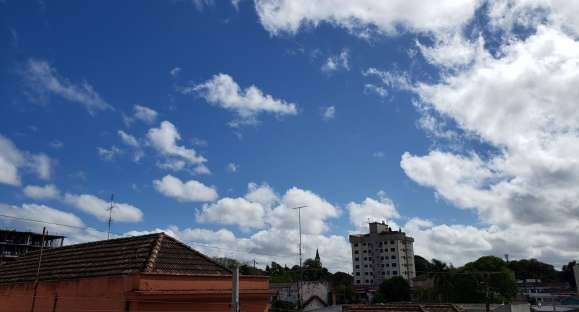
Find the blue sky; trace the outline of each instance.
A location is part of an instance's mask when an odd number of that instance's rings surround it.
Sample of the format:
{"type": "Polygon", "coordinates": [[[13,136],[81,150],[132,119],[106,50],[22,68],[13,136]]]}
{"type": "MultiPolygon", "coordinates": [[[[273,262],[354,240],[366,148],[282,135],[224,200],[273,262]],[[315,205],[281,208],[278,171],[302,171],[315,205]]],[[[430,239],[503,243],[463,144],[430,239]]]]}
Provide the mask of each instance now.
{"type": "MultiPolygon", "coordinates": [[[[577,204],[567,204],[579,196],[572,188],[559,187],[579,180],[576,155],[562,147],[577,140],[573,84],[577,81],[577,24],[562,5],[539,2],[464,1],[454,6],[446,3],[430,10],[414,0],[407,6],[363,1],[360,8],[342,1],[317,3],[276,1],[149,1],[145,2],[0,1],[0,210],[3,214],[74,225],[82,229],[51,225],[51,230],[65,234],[75,242],[101,238],[106,227],[106,201],[113,192],[118,204],[112,231],[119,235],[165,230],[211,255],[294,263],[296,250],[294,205],[305,204],[306,253],[319,249],[332,269],[350,270],[347,233],[362,230],[365,220],[386,220],[416,237],[416,253],[460,264],[486,254],[536,257],[559,264],[578,256],[562,249],[573,242],[562,238],[577,225],[567,219],[579,215],[577,204]],[[524,239],[530,226],[540,230],[537,240],[524,239]],[[540,82],[543,75],[553,77],[552,84],[540,82]],[[553,233],[553,223],[561,228],[553,233]]],[[[38,230],[38,224],[4,218],[3,226],[38,230]]]]}

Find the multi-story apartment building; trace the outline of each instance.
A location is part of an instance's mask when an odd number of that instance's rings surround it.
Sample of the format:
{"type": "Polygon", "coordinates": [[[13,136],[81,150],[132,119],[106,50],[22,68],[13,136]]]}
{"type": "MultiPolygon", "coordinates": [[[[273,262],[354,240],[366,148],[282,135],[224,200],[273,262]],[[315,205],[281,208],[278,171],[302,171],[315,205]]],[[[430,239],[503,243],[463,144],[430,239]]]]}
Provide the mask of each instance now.
{"type": "Polygon", "coordinates": [[[63,244],[64,236],[54,235],[44,235],[44,240],[42,233],[24,232],[12,230],[6,230],[0,229],[0,264],[11,261],[32,251],[39,250],[42,245],[43,240],[44,242],[44,248],[50,248],[61,247],[63,244]]]}
{"type": "Polygon", "coordinates": [[[412,279],[416,276],[414,260],[413,244],[414,239],[408,236],[400,230],[394,231],[385,223],[373,222],[369,224],[369,234],[353,235],[349,235],[352,251],[352,255],[354,286],[373,287],[377,287],[386,279],[396,276],[402,276],[411,283],[412,279]]]}

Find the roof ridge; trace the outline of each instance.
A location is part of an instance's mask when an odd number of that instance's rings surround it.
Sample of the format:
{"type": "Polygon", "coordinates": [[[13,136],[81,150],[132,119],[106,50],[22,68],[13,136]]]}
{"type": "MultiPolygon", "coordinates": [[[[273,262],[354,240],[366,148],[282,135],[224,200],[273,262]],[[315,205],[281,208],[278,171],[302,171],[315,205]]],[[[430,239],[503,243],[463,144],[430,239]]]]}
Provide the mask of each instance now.
{"type": "Polygon", "coordinates": [[[162,242],[165,236],[164,232],[160,232],[162,233],[158,233],[157,238],[154,243],[148,258],[146,262],[145,263],[144,272],[153,272],[156,265],[156,261],[162,245],[162,242]]]}

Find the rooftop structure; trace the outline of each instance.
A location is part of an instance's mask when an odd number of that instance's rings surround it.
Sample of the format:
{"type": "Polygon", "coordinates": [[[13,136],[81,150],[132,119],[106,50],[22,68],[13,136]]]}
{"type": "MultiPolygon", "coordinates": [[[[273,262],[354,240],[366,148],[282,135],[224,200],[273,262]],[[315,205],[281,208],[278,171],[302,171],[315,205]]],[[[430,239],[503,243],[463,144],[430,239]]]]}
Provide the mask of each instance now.
{"type": "MultiPolygon", "coordinates": [[[[231,301],[232,279],[231,271],[186,245],[162,233],[86,243],[45,250],[41,257],[40,252],[33,252],[19,258],[13,262],[0,266],[0,294],[3,303],[0,307],[0,311],[17,311],[24,307],[35,307],[36,311],[86,311],[90,310],[113,311],[203,311],[215,309],[222,311],[228,310],[231,301]]],[[[262,311],[266,308],[269,297],[267,277],[255,276],[241,276],[239,285],[240,301],[245,311],[262,311]]]]}
{"type": "Polygon", "coordinates": [[[394,231],[385,223],[373,222],[369,224],[369,233],[358,235],[350,235],[349,240],[351,244],[354,282],[354,286],[361,287],[376,288],[386,279],[396,276],[402,276],[411,283],[416,274],[414,263],[413,238],[408,236],[400,230],[394,231]]]}
{"type": "Polygon", "coordinates": [[[0,229],[0,264],[11,261],[21,256],[40,249],[44,239],[44,248],[50,248],[61,247],[63,244],[64,236],[54,235],[45,235],[43,240],[43,234],[39,233],[0,229]]]}

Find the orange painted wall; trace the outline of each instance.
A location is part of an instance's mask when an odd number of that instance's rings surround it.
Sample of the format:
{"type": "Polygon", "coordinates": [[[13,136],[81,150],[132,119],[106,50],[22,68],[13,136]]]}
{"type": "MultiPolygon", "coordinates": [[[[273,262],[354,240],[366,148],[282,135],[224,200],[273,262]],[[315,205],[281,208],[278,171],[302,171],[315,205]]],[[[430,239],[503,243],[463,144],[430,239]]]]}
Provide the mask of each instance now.
{"type": "MultiPolygon", "coordinates": [[[[151,274],[137,274],[128,276],[100,277],[40,282],[38,286],[34,311],[53,312],[92,311],[96,312],[123,311],[229,311],[231,296],[231,277],[151,274]]],[[[249,277],[243,276],[240,280],[240,303],[242,312],[262,312],[267,310],[267,304],[269,300],[268,282],[266,277],[249,277]]],[[[34,283],[20,283],[22,284],[0,285],[0,312],[31,312],[34,283]]]]}

